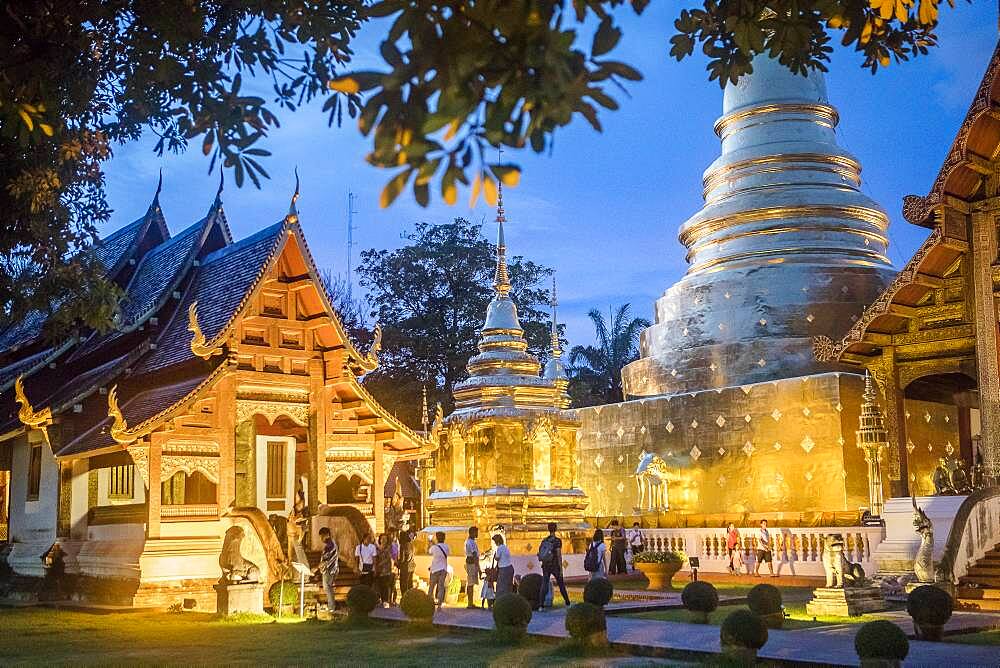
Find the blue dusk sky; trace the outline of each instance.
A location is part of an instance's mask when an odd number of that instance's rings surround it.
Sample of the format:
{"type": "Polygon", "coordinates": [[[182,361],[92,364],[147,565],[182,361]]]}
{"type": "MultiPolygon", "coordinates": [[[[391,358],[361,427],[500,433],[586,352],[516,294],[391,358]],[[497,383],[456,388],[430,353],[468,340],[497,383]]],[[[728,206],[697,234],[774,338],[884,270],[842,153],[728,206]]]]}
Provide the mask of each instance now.
{"type": "MultiPolygon", "coordinates": [[[[653,301],[685,272],[684,249],[677,240],[678,226],[701,206],[702,171],[717,157],[720,147],[712,128],[721,111],[722,91],[708,80],[700,54],[679,63],[668,56],[672,23],[681,3],[653,2],[641,19],[620,11],[625,37],[611,56],[639,67],[645,80],[629,85],[630,98],[617,94],[622,109],[601,114],[604,133],[595,132],[581,119],[557,133],[551,155],[509,151],[503,158],[520,164],[524,173],[519,187],[505,191],[508,251],[557,269],[561,315],[571,344],[592,342],[593,331],[586,314],[590,308],[630,302],[636,315],[652,318],[653,301]]],[[[890,259],[899,268],[928,234],[901,219],[901,200],[905,194],[926,194],[966,112],[998,38],[995,2],[959,2],[956,8],[941,7],[940,46],[925,57],[881,70],[875,77],[861,68],[858,54],[838,47],[826,78],[831,102],[840,110],[839,142],[863,163],[863,190],[890,213],[890,259]]],[[[259,191],[250,184],[238,190],[229,177],[222,200],[235,238],[240,239],[279,219],[286,212],[297,165],[302,179],[300,220],[318,265],[341,274],[346,266],[347,192],[356,192],[355,259],[362,249],[397,247],[416,221],[439,223],[461,216],[492,223],[494,212],[482,202],[470,211],[466,192],[453,207],[436,200],[423,210],[405,193],[389,209],[379,209],[378,196],[390,174],[367,165],[363,158],[371,146],[347,118],[343,127],[329,127],[317,104],[280,116],[282,125],[264,141],[273,154],[264,164],[272,178],[259,191]]],[[[149,204],[161,166],[165,175],[161,204],[173,233],[203,217],[213,200],[218,183],[197,143],[186,154],[157,157],[152,150],[154,140],[148,138],[119,148],[107,168],[107,186],[114,215],[102,235],[140,216],[149,204]]],[[[360,67],[376,66],[381,25],[366,28],[355,46],[360,67]]],[[[258,93],[268,96],[269,89],[262,84],[258,93]]]]}

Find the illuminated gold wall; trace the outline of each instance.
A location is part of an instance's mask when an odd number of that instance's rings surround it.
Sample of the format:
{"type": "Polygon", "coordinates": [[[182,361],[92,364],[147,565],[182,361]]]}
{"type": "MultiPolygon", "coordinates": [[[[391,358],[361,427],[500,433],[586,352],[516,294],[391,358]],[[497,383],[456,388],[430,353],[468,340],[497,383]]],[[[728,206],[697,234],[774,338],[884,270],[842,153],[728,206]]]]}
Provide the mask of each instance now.
{"type": "Polygon", "coordinates": [[[905,413],[908,455],[907,460],[910,477],[910,490],[915,496],[934,494],[932,475],[941,458],[952,455],[958,458],[960,448],[958,410],[955,406],[925,401],[905,399],[905,413]]]}
{"type": "Polygon", "coordinates": [[[864,378],[850,374],[830,373],[688,394],[652,398],[580,410],[580,485],[592,500],[588,515],[632,515],[638,499],[634,471],[642,452],[656,452],[670,466],[671,481],[668,494],[671,511],[686,513],[765,513],[857,510],[867,505],[867,473],[863,456],[854,443],[864,378]]]}

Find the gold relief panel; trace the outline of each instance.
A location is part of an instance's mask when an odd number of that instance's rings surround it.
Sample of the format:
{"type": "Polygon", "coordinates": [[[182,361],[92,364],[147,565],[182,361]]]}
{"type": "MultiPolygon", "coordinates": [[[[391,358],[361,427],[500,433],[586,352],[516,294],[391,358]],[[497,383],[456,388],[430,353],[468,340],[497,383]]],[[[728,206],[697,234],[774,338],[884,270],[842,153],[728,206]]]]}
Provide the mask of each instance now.
{"type": "Polygon", "coordinates": [[[910,492],[916,496],[934,494],[932,476],[940,458],[953,456],[960,459],[959,418],[959,408],[950,405],[911,399],[905,399],[905,411],[907,463],[910,479],[910,492]]]}
{"type": "Polygon", "coordinates": [[[144,484],[148,487],[149,483],[149,445],[135,445],[127,448],[127,451],[132,458],[136,469],[139,473],[144,484]]]}
{"type": "Polygon", "coordinates": [[[183,472],[189,476],[196,472],[200,472],[211,482],[218,484],[220,476],[219,474],[220,464],[218,456],[187,455],[164,455],[161,460],[161,480],[167,480],[178,472],[183,472]]]}
{"type": "Polygon", "coordinates": [[[374,484],[374,467],[373,462],[353,461],[325,461],[325,485],[329,485],[335,481],[338,477],[343,476],[349,478],[353,476],[358,476],[370,484],[374,484]]]}
{"type": "Polygon", "coordinates": [[[309,414],[309,403],[295,403],[241,399],[236,400],[236,424],[251,419],[258,414],[266,418],[269,423],[273,424],[278,417],[285,416],[301,426],[308,426],[309,414]]]}

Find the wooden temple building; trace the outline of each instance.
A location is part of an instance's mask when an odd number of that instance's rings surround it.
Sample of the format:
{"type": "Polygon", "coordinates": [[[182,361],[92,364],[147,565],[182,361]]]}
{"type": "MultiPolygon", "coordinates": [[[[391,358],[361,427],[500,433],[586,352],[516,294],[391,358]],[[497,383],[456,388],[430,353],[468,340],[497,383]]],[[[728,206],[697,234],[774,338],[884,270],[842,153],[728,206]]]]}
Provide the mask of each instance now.
{"type": "Polygon", "coordinates": [[[101,240],[93,251],[123,294],[115,326],[110,332],[83,332],[56,344],[42,337],[45,314],[33,314],[0,330],[0,521],[5,521],[0,554],[18,576],[42,576],[56,553],[68,575],[80,582],[101,577],[116,601],[137,605],[164,605],[195,598],[200,609],[213,609],[223,537],[233,524],[244,527],[243,555],[258,565],[266,582],[282,577],[298,526],[305,528],[307,547],[321,526],[330,526],[348,557],[362,533],[386,528],[384,485],[395,465],[424,456],[428,443],[379,405],[359,380],[378,365],[379,333],[369,351],[360,351],[346,334],[304,240],[294,200],[285,218],[240,241],[233,241],[219,197],[203,219],[174,235],[169,232],[157,198],[160,189],[144,216],[101,240]]]}
{"type": "Polygon", "coordinates": [[[952,456],[963,460],[967,468],[995,482],[1000,471],[1000,383],[997,297],[1000,290],[1000,259],[997,252],[1000,229],[1000,45],[989,60],[987,71],[928,195],[905,197],[903,212],[907,222],[930,229],[929,236],[898,275],[841,338],[816,337],[813,352],[820,362],[837,362],[869,370],[881,390],[890,446],[887,467],[894,497],[933,493],[931,474],[940,458],[952,456]],[[946,409],[935,438],[924,438],[935,418],[929,404],[946,409]]]}

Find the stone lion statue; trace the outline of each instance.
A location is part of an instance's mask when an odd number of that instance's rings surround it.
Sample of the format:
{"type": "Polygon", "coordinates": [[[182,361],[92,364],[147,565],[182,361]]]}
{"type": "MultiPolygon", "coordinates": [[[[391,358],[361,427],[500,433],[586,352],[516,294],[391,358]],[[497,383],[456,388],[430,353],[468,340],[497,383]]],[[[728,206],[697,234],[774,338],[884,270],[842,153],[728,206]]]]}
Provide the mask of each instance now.
{"type": "Polygon", "coordinates": [[[219,582],[230,583],[253,582],[259,581],[260,573],[258,566],[242,556],[241,549],[242,542],[245,537],[245,531],[242,526],[234,525],[226,531],[222,550],[219,559],[222,575],[219,582]]]}
{"type": "Polygon", "coordinates": [[[845,543],[842,534],[830,534],[825,537],[822,561],[826,578],[826,588],[839,588],[859,586],[865,581],[865,573],[863,567],[859,564],[850,562],[844,554],[845,543]]]}

